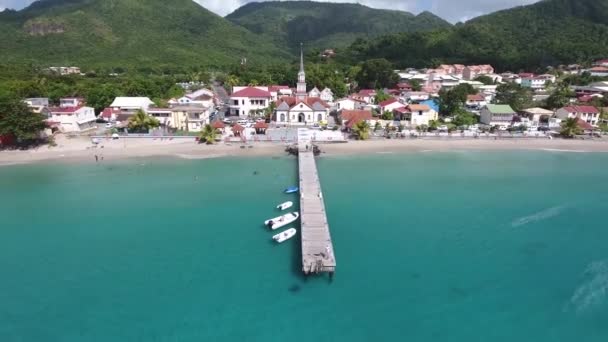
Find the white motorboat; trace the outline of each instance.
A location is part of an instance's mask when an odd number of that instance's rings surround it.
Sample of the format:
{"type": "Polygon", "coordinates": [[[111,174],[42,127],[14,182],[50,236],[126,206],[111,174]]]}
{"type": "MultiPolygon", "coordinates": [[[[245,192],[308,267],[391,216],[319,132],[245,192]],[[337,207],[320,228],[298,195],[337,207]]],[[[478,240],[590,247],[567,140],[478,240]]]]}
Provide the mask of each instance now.
{"type": "Polygon", "coordinates": [[[292,207],[293,206],[293,202],[292,201],[288,201],[278,205],[276,208],[280,210],[285,210],[292,207]]]}
{"type": "Polygon", "coordinates": [[[280,233],[273,236],[273,241],[274,239],[277,243],[281,243],[293,237],[297,232],[295,228],[290,228],[280,233]]]}
{"type": "Polygon", "coordinates": [[[283,227],[295,221],[299,218],[299,213],[297,212],[293,212],[271,219],[265,221],[264,224],[273,230],[283,227]]]}

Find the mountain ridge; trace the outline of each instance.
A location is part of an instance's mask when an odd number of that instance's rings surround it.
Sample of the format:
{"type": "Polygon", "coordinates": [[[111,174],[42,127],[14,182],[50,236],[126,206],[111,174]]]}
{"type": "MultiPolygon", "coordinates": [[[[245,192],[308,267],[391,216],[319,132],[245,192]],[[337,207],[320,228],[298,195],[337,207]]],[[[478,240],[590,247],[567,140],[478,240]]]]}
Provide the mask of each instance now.
{"type": "Polygon", "coordinates": [[[267,1],[263,2],[251,2],[242,6],[226,16],[227,19],[254,32],[268,37],[274,40],[276,44],[283,45],[291,49],[296,49],[300,42],[304,42],[316,48],[326,48],[345,47],[358,38],[367,38],[377,36],[384,33],[422,31],[450,27],[448,22],[427,11],[415,15],[409,12],[395,10],[377,9],[354,3],[336,3],[305,1],[267,1]]]}

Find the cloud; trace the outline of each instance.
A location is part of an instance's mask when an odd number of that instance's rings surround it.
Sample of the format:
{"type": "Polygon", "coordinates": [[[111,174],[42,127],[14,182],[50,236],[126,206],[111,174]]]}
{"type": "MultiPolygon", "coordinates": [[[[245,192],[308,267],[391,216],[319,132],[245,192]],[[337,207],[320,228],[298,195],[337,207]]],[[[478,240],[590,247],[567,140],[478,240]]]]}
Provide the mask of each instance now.
{"type": "MultiPolygon", "coordinates": [[[[343,2],[356,2],[371,7],[406,11],[417,13],[427,10],[451,22],[465,21],[474,17],[499,10],[517,6],[531,4],[539,0],[430,0],[317,0],[320,1],[343,2]]],[[[194,0],[206,8],[222,16],[227,15],[239,7],[247,3],[254,1],[264,1],[262,0],[194,0]]],[[[0,0],[0,8],[9,8],[20,9],[32,3],[34,0],[0,0]]]]}

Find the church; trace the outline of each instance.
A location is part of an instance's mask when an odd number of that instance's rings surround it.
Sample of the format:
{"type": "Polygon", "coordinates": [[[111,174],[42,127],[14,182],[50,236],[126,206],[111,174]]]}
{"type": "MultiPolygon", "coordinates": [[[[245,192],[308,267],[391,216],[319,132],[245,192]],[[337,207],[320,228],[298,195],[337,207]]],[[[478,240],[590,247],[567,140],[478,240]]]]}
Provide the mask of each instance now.
{"type": "Polygon", "coordinates": [[[326,123],[329,113],[329,105],[318,97],[310,97],[307,92],[306,85],[303,56],[303,50],[301,46],[301,52],[300,69],[298,75],[298,81],[295,96],[284,97],[278,98],[276,109],[276,124],[302,125],[307,125],[322,124],[326,123]]]}

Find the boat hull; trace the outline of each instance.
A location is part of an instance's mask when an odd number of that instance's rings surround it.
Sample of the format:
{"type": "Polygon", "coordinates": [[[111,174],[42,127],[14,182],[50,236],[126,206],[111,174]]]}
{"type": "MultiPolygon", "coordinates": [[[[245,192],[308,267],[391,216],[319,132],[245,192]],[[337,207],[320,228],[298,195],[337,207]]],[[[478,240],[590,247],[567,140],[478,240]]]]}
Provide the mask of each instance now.
{"type": "Polygon", "coordinates": [[[296,235],[297,231],[295,228],[290,228],[285,231],[278,234],[274,235],[272,239],[278,243],[282,243],[290,239],[294,236],[296,235]]]}
{"type": "Polygon", "coordinates": [[[296,221],[299,217],[299,213],[297,212],[293,212],[271,219],[264,221],[264,225],[272,229],[273,230],[283,227],[291,223],[296,221]]]}

